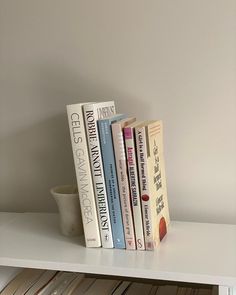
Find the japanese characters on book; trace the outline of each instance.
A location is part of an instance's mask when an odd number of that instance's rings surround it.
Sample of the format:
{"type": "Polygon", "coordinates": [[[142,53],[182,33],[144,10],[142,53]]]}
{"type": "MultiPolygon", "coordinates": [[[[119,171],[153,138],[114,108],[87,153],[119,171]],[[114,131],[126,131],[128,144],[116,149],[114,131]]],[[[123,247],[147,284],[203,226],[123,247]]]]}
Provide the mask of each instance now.
{"type": "Polygon", "coordinates": [[[135,250],[154,250],[167,233],[170,221],[168,204],[163,142],[163,125],[161,120],[145,121],[136,121],[136,117],[129,117],[125,114],[117,114],[114,101],[72,104],[67,106],[67,111],[72,148],[82,215],[86,246],[135,250]]]}

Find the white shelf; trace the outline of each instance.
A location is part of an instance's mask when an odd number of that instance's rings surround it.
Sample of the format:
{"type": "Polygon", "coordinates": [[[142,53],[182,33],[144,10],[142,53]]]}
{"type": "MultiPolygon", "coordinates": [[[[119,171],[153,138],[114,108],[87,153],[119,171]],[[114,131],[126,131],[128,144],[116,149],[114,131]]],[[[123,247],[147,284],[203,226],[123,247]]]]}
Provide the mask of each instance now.
{"type": "Polygon", "coordinates": [[[236,286],[236,225],[209,224],[184,222],[172,222],[169,233],[155,252],[142,251],[133,251],[101,248],[91,249],[85,248],[82,237],[68,238],[61,235],[59,231],[58,214],[36,213],[9,214],[0,213],[0,265],[49,269],[73,271],[144,278],[212,284],[224,286],[236,286]]]}

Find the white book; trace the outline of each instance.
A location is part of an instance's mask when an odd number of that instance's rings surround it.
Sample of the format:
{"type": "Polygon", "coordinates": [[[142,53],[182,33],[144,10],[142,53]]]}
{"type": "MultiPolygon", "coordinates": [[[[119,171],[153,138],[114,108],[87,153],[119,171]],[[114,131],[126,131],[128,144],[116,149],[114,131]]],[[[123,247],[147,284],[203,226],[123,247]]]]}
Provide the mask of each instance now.
{"type": "Polygon", "coordinates": [[[120,283],[120,281],[119,280],[105,279],[96,279],[96,280],[88,289],[84,294],[85,295],[109,295],[113,293],[113,292],[120,283]]]}
{"type": "Polygon", "coordinates": [[[127,295],[149,295],[150,292],[152,288],[152,285],[151,284],[139,283],[133,282],[135,283],[132,283],[128,289],[124,294],[127,295]]]}
{"type": "Polygon", "coordinates": [[[126,153],[127,165],[129,177],[129,183],[131,196],[131,200],[133,216],[135,233],[136,243],[137,250],[145,250],[145,245],[143,228],[142,209],[140,192],[139,187],[139,182],[137,166],[136,152],[135,135],[135,130],[134,128],[140,124],[140,120],[139,122],[135,122],[129,125],[124,128],[124,133],[126,153]]]}
{"type": "Polygon", "coordinates": [[[97,124],[97,120],[101,119],[106,118],[116,113],[114,101],[86,104],[83,106],[84,112],[84,117],[87,134],[88,148],[89,146],[90,163],[92,172],[95,195],[97,206],[98,215],[102,245],[105,248],[113,248],[113,240],[111,224],[108,205],[107,195],[104,174],[101,151],[100,147],[99,134],[97,124]]]}
{"type": "Polygon", "coordinates": [[[81,211],[84,231],[86,246],[89,247],[100,247],[101,245],[100,233],[99,229],[97,211],[92,177],[90,163],[87,140],[83,114],[83,106],[86,104],[80,103],[77,104],[67,105],[67,111],[70,133],[73,155],[74,161],[79,194],[81,211]]]}

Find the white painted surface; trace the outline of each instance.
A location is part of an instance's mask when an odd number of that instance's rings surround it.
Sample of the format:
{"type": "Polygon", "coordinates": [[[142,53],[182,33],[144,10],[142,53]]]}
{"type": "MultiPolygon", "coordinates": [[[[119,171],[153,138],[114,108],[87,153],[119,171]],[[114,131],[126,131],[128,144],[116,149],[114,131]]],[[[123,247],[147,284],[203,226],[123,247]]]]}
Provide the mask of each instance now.
{"type": "Polygon", "coordinates": [[[231,295],[230,292],[230,288],[226,286],[219,286],[219,295],[231,295]]]}
{"type": "Polygon", "coordinates": [[[236,98],[236,0],[158,0],[154,1],[138,0],[87,0],[40,0],[36,1],[24,0],[0,0],[0,7],[0,171],[0,209],[6,211],[56,211],[56,206],[49,193],[50,186],[75,182],[75,176],[65,109],[66,104],[82,100],[115,99],[117,103],[117,110],[141,118],[163,118],[165,135],[165,148],[171,218],[178,220],[225,223],[236,223],[236,98]]]}
{"type": "Polygon", "coordinates": [[[59,231],[58,216],[54,214],[29,214],[21,214],[15,221],[7,224],[0,229],[0,265],[38,268],[73,271],[114,275],[169,280],[202,283],[215,284],[227,286],[236,286],[236,225],[230,225],[208,224],[179,222],[173,222],[168,235],[155,252],[119,250],[98,248],[94,249],[89,249],[84,247],[83,239],[79,238],[68,238],[60,235],[59,231]]]}

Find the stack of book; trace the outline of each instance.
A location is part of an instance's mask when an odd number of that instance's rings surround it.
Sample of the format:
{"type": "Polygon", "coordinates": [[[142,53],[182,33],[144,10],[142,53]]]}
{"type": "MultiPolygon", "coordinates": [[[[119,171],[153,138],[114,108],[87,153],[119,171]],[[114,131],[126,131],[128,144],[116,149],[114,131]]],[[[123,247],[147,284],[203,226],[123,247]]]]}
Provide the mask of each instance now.
{"type": "Polygon", "coordinates": [[[117,114],[114,101],[93,103],[80,103],[67,106],[67,110],[71,140],[80,200],[86,247],[98,247],[137,250],[154,250],[166,234],[170,220],[169,216],[163,148],[163,129],[162,122],[158,120],[146,121],[137,121],[135,117],[128,117],[123,114],[117,114]]]}
{"type": "Polygon", "coordinates": [[[16,274],[13,278],[9,274],[9,279],[3,288],[0,288],[0,295],[63,295],[143,295],[189,295],[193,294],[200,295],[214,295],[218,294],[218,289],[214,286],[181,283],[177,285],[165,283],[157,281],[148,281],[138,282],[128,278],[124,280],[120,277],[110,277],[91,275],[79,273],[60,271],[33,269],[23,269],[16,274]]]}

